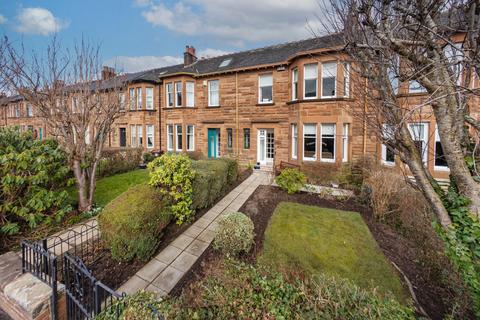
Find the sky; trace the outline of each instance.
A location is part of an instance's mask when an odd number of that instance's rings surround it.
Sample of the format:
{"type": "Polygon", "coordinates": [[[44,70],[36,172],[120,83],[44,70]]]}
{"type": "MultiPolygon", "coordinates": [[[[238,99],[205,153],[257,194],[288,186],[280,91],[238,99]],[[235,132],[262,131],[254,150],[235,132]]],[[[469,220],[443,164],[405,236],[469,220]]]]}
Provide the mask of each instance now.
{"type": "Polygon", "coordinates": [[[208,57],[280,43],[313,37],[319,28],[320,23],[316,17],[321,9],[318,0],[184,0],[180,1],[140,0],[0,0],[0,34],[6,36],[17,43],[23,43],[26,49],[42,52],[54,34],[67,48],[83,38],[91,43],[100,45],[103,64],[116,67],[118,71],[132,72],[181,63],[186,45],[192,45],[196,48],[198,57],[208,57]]]}

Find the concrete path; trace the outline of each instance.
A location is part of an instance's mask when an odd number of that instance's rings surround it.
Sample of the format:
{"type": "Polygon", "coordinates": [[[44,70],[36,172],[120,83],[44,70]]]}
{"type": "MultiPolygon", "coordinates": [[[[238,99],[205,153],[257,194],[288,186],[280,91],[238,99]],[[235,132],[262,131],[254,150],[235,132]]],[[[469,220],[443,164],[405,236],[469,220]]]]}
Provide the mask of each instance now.
{"type": "Polygon", "coordinates": [[[254,172],[251,176],[244,181],[227,195],[178,237],[117,290],[124,293],[131,294],[143,289],[156,293],[160,297],[168,294],[188,271],[207,248],[213,240],[215,231],[218,225],[218,220],[223,214],[238,211],[244,203],[259,185],[271,183],[271,174],[263,172],[254,172]]]}

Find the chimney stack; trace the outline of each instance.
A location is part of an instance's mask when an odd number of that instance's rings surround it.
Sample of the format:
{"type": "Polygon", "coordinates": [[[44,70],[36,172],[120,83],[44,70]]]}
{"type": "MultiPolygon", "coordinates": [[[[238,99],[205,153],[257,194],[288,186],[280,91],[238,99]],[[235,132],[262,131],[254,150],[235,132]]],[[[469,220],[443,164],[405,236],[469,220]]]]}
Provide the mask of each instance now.
{"type": "Polygon", "coordinates": [[[184,53],[184,66],[187,66],[192,64],[197,61],[196,52],[195,48],[192,46],[188,46],[187,44],[186,49],[186,50],[184,53]]]}
{"type": "Polygon", "coordinates": [[[112,78],[116,76],[115,69],[111,67],[105,66],[103,66],[102,73],[101,72],[102,78],[102,80],[107,80],[112,78]]]}

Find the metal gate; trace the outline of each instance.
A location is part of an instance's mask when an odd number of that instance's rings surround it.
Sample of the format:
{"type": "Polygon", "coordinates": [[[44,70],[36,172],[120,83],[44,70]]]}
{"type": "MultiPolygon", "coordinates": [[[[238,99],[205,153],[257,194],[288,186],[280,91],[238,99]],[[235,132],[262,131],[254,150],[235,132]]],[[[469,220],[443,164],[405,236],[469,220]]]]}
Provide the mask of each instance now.
{"type": "Polygon", "coordinates": [[[67,253],[64,254],[64,278],[66,294],[66,299],[67,319],[72,320],[92,319],[106,309],[110,308],[109,312],[115,314],[116,318],[119,317],[121,302],[124,296],[119,294],[102,283],[95,278],[84,264],[82,260],[67,253]]]}

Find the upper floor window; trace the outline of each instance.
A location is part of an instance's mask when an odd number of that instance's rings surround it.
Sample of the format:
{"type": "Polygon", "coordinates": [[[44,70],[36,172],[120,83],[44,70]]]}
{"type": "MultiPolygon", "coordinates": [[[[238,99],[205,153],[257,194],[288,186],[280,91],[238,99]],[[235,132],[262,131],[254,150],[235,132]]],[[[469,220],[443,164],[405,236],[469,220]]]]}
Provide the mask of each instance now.
{"type": "Polygon", "coordinates": [[[422,93],[426,92],[426,90],[419,82],[415,80],[411,80],[410,82],[409,80],[409,93],[422,93]]]}
{"type": "Polygon", "coordinates": [[[141,110],[143,106],[142,99],[142,88],[140,87],[141,88],[137,88],[137,96],[136,94],[137,102],[137,109],[140,110],[141,110]]]}
{"type": "Polygon", "coordinates": [[[350,64],[348,63],[344,63],[343,66],[343,93],[344,97],[348,98],[350,95],[350,64]]]}
{"type": "Polygon", "coordinates": [[[154,109],[153,92],[153,88],[151,87],[147,87],[146,90],[146,109],[148,110],[152,110],[154,109]]]}
{"type": "Polygon", "coordinates": [[[135,110],[135,90],[136,89],[132,88],[130,89],[129,90],[130,106],[130,110],[135,110]]]}
{"type": "Polygon", "coordinates": [[[460,85],[462,81],[462,76],[461,78],[463,68],[462,63],[464,59],[464,52],[461,43],[455,43],[454,45],[448,44],[445,46],[443,50],[449,66],[451,70],[453,79],[452,79],[455,84],[460,85]]]}
{"type": "MultiPolygon", "coordinates": [[[[123,111],[124,109],[125,111],[125,92],[124,94],[123,92],[119,94],[119,109],[123,111]]],[[[77,103],[78,105],[78,101],[77,98],[73,98],[73,108],[74,112],[77,112],[78,108],[77,103]]]]}
{"type": "Polygon", "coordinates": [[[33,117],[33,112],[32,105],[29,103],[26,104],[27,117],[33,117]]]}
{"type": "Polygon", "coordinates": [[[317,85],[318,71],[318,67],[316,63],[314,64],[308,64],[304,66],[304,98],[306,99],[310,99],[317,98],[317,85]]]}
{"type": "Polygon", "coordinates": [[[172,107],[173,105],[173,84],[171,83],[167,83],[166,86],[166,101],[167,107],[172,107]]]}
{"type": "MultiPolygon", "coordinates": [[[[20,109],[19,105],[15,105],[15,117],[19,118],[20,116],[20,109]]],[[[58,99],[57,100],[58,102],[58,99]]]]}
{"type": "Polygon", "coordinates": [[[297,100],[298,98],[298,69],[294,69],[292,72],[292,100],[297,100]]]}
{"type": "Polygon", "coordinates": [[[186,84],[186,106],[189,107],[194,107],[194,91],[195,83],[192,81],[187,81],[186,84]]]}
{"type": "Polygon", "coordinates": [[[182,82],[175,82],[175,106],[177,107],[181,107],[182,105],[182,82]]]}
{"type": "Polygon", "coordinates": [[[208,82],[208,106],[219,106],[219,80],[211,80],[209,81],[208,82]]]}
{"type": "Polygon", "coordinates": [[[398,94],[399,85],[400,69],[400,61],[398,55],[395,55],[391,60],[391,64],[387,67],[387,71],[389,80],[393,94],[398,94]]]}
{"type": "Polygon", "coordinates": [[[337,62],[328,62],[322,64],[322,98],[328,98],[335,97],[336,95],[336,84],[337,66],[337,62]]]}
{"type": "Polygon", "coordinates": [[[259,76],[259,103],[271,103],[273,100],[273,78],[272,74],[265,74],[259,76]]]}

